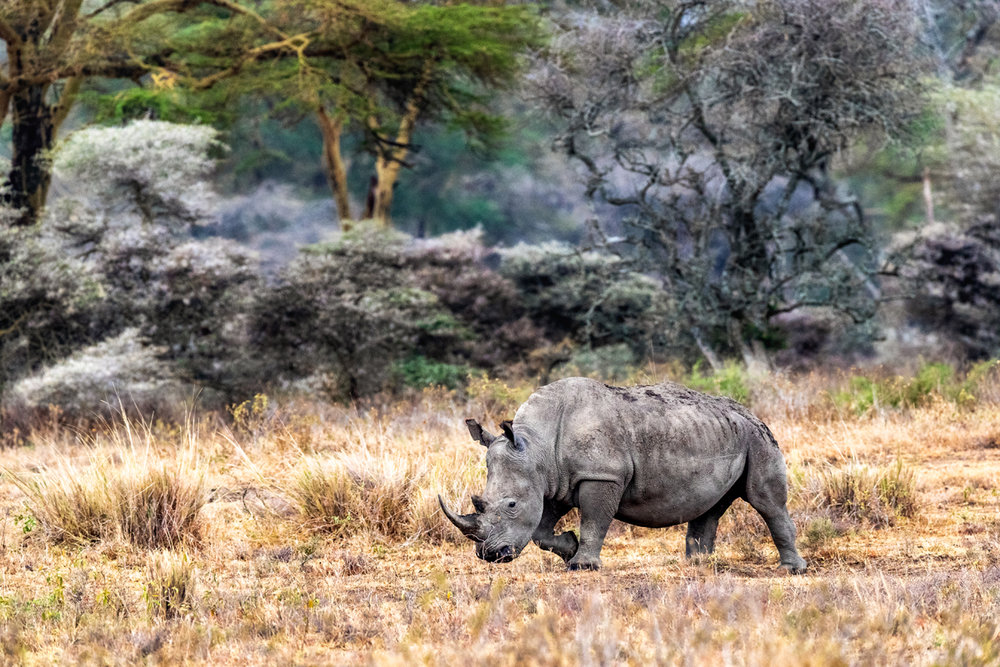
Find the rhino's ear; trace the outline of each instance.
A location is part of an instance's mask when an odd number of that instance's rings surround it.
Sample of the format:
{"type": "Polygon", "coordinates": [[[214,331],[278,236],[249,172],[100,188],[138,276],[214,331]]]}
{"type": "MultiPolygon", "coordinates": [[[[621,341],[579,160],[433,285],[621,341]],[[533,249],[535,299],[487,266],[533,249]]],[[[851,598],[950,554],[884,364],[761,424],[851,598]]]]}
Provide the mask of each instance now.
{"type": "Polygon", "coordinates": [[[506,420],[500,423],[500,427],[502,430],[504,435],[515,449],[519,451],[524,448],[524,443],[516,439],[512,429],[512,420],[506,420]]]}
{"type": "Polygon", "coordinates": [[[499,426],[502,430],[503,434],[510,442],[514,442],[514,435],[512,429],[512,420],[505,420],[500,423],[499,426]]]}
{"type": "Polygon", "coordinates": [[[494,436],[483,429],[479,422],[473,419],[467,419],[466,424],[473,440],[477,441],[484,446],[488,447],[494,438],[494,436]]]}

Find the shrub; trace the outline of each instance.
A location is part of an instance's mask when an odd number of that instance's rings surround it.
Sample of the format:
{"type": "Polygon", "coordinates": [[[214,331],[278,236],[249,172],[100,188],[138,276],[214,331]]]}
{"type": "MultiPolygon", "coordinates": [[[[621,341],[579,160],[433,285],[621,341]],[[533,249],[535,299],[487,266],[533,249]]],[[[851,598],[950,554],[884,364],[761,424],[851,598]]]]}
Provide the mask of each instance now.
{"type": "Polygon", "coordinates": [[[577,350],[571,354],[567,362],[556,369],[557,373],[562,376],[581,376],[594,377],[608,381],[622,381],[630,375],[635,367],[637,360],[634,350],[627,344],[616,344],[597,348],[586,348],[577,350]]]}
{"type": "Polygon", "coordinates": [[[974,364],[967,372],[962,387],[963,391],[972,396],[975,400],[994,403],[1000,402],[1000,361],[994,359],[974,364]]]}
{"type": "Polygon", "coordinates": [[[877,527],[887,527],[895,524],[898,518],[916,516],[918,509],[915,480],[912,470],[904,466],[900,460],[895,465],[876,467],[859,464],[852,464],[843,468],[832,468],[820,473],[813,479],[813,488],[816,505],[829,509],[842,518],[877,527]]]}
{"type": "Polygon", "coordinates": [[[453,390],[463,384],[468,377],[471,370],[468,366],[444,363],[431,360],[422,355],[415,355],[397,363],[394,370],[406,387],[421,388],[431,386],[442,386],[453,390]]]}
{"type": "Polygon", "coordinates": [[[331,373],[338,384],[331,388],[336,396],[359,397],[386,387],[394,363],[425,347],[446,347],[466,334],[433,293],[423,289],[403,269],[404,235],[361,227],[329,243],[311,247],[283,273],[279,284],[264,294],[254,307],[253,328],[256,346],[284,379],[292,380],[320,373],[331,373]]]}
{"type": "Polygon", "coordinates": [[[749,377],[745,368],[736,362],[729,361],[720,369],[706,374],[702,372],[700,361],[695,363],[689,375],[683,378],[683,383],[692,388],[705,392],[729,397],[745,405],[749,403],[751,393],[749,377]]]}
{"type": "Polygon", "coordinates": [[[496,256],[495,252],[483,245],[481,231],[477,230],[451,233],[434,239],[411,241],[403,254],[404,265],[420,288],[432,293],[469,334],[460,341],[446,341],[450,349],[423,347],[424,353],[435,358],[459,357],[481,368],[498,369],[524,360],[530,351],[548,345],[545,330],[529,317],[522,294],[514,283],[488,266],[496,256]]]}
{"type": "Polygon", "coordinates": [[[920,236],[905,243],[909,250],[901,272],[913,295],[906,302],[908,317],[927,330],[937,332],[964,356],[981,359],[1000,353],[1000,293],[996,288],[1000,275],[1000,234],[991,216],[964,227],[935,225],[923,230],[920,236]]]}
{"type": "Polygon", "coordinates": [[[529,318],[540,326],[553,341],[569,336],[578,344],[596,347],[625,343],[639,356],[647,355],[651,347],[660,347],[671,338],[673,305],[660,285],[651,278],[628,269],[624,261],[611,255],[594,252],[580,252],[569,246],[557,242],[532,246],[522,244],[501,252],[502,262],[498,272],[516,286],[529,318]]]}
{"type": "Polygon", "coordinates": [[[122,405],[130,412],[135,408],[147,413],[162,406],[169,413],[171,404],[182,401],[185,391],[184,386],[169,365],[159,358],[166,351],[141,339],[136,329],[127,329],[117,336],[79,351],[73,355],[17,382],[9,391],[7,403],[40,410],[54,404],[72,415],[88,416],[118,411],[122,405]]]}
{"type": "Polygon", "coordinates": [[[886,408],[896,409],[917,407],[926,404],[935,397],[960,404],[975,400],[975,396],[968,390],[972,387],[967,379],[964,383],[958,381],[953,367],[943,363],[930,363],[922,365],[912,378],[903,377],[853,376],[849,379],[847,388],[834,393],[833,398],[835,404],[860,415],[886,408]]]}
{"type": "Polygon", "coordinates": [[[84,263],[73,258],[39,227],[6,229],[0,226],[0,396],[9,383],[92,342],[95,338],[88,313],[103,299],[99,277],[84,263]]]}
{"type": "Polygon", "coordinates": [[[86,312],[91,326],[102,339],[134,327],[151,343],[163,346],[160,355],[190,381],[224,393],[245,395],[254,384],[256,367],[242,352],[247,343],[245,318],[241,316],[256,285],[258,270],[256,258],[236,243],[219,239],[194,240],[192,231],[208,222],[218,199],[208,184],[214,161],[210,154],[221,147],[212,128],[137,120],[125,127],[84,129],[71,135],[54,155],[55,172],[65,181],[68,194],[53,204],[44,225],[64,255],[77,258],[100,283],[102,298],[86,312]]]}
{"type": "Polygon", "coordinates": [[[499,379],[491,378],[484,374],[470,379],[465,391],[468,396],[480,405],[489,416],[496,417],[500,420],[512,418],[515,411],[530,395],[536,389],[532,383],[509,383],[499,379]]]}

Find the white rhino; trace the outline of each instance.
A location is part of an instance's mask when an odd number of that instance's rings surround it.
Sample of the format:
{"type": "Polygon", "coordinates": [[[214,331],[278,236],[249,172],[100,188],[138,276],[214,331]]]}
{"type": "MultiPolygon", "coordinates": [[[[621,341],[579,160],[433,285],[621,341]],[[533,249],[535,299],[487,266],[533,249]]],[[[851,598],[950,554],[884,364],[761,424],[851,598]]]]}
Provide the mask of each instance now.
{"type": "Polygon", "coordinates": [[[743,498],[763,516],[780,555],[781,566],[796,574],[806,571],[806,562],[795,550],[795,528],[786,508],[787,480],[784,458],[770,430],[748,410],[731,399],[706,395],[673,383],[631,387],[613,387],[585,378],[568,378],[540,388],[517,411],[513,421],[501,424],[503,435],[493,436],[472,419],[466,421],[473,439],[487,447],[487,483],[482,497],[472,496],[475,514],[456,515],[438,498],[448,519],[476,543],[476,555],[490,562],[509,562],[518,556],[530,540],[565,559],[569,569],[599,569],[601,548],[612,519],[649,528],[687,523],[686,556],[713,552],[719,519],[735,499],[743,498]],[[572,533],[553,534],[556,522],[574,506],[580,509],[580,539],[572,533]]]}

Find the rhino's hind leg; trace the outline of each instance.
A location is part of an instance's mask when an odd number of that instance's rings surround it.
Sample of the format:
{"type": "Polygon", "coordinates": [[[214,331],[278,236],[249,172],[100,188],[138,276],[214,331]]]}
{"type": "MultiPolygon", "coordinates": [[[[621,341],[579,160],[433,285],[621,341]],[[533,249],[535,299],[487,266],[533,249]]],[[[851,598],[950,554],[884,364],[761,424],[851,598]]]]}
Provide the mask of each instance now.
{"type": "Polygon", "coordinates": [[[776,457],[772,456],[762,460],[758,459],[756,465],[751,465],[747,479],[745,498],[765,520],[780,556],[781,566],[794,574],[805,573],[808,564],[798,553],[795,546],[796,530],[787,509],[787,476],[785,462],[779,451],[776,457]]]}
{"type": "Polygon", "coordinates": [[[571,532],[564,532],[557,536],[554,532],[555,525],[572,507],[545,502],[542,518],[531,539],[542,549],[554,553],[567,562],[576,554],[579,544],[577,536],[571,532]]]}
{"type": "Polygon", "coordinates": [[[568,570],[596,570],[601,568],[600,552],[608,529],[618,509],[622,494],[622,487],[614,482],[584,481],[579,484],[577,493],[580,516],[580,543],[576,554],[567,562],[568,570]]]}
{"type": "Polygon", "coordinates": [[[730,491],[707,512],[688,523],[685,554],[688,558],[701,554],[710,554],[714,552],[715,542],[719,520],[738,495],[730,491]]]}

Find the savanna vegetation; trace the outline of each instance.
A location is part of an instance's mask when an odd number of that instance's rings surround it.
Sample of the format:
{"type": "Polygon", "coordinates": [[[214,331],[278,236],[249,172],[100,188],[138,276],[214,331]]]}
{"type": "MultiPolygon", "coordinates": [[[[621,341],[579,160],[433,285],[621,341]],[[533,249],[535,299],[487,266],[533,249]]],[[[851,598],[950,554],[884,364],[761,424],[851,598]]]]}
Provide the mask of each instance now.
{"type": "Polygon", "coordinates": [[[471,543],[440,516],[435,495],[462,507],[485,480],[482,447],[471,441],[459,415],[473,414],[494,422],[509,416],[534,384],[477,380],[462,392],[440,388],[353,405],[273,400],[263,395],[232,407],[226,418],[193,411],[180,423],[118,418],[86,428],[70,428],[55,418],[34,424],[24,436],[29,444],[0,451],[0,548],[3,554],[0,605],[6,663],[387,664],[803,664],[994,664],[998,657],[1000,532],[996,487],[1000,471],[1000,369],[993,363],[956,375],[935,367],[908,378],[885,373],[750,377],[740,371],[684,377],[677,368],[645,367],[626,379],[643,383],[668,377],[741,396],[773,429],[790,467],[790,507],[810,571],[801,577],[784,574],[762,519],[740,501],[723,517],[716,554],[686,562],[683,527],[654,530],[613,524],[599,572],[567,572],[561,559],[530,546],[515,562],[499,566],[475,559],[471,543]]]}
{"type": "Polygon", "coordinates": [[[353,0],[12,0],[0,9],[0,663],[531,664],[994,664],[1000,660],[1000,528],[996,487],[1000,473],[1000,190],[997,186],[1000,10],[988,0],[653,0],[545,2],[353,0]],[[683,531],[612,527],[601,573],[565,573],[558,559],[532,548],[511,565],[486,565],[438,511],[437,494],[459,507],[485,482],[482,450],[467,439],[463,419],[507,420],[535,387],[574,374],[627,385],[672,380],[745,403],[771,426],[790,465],[790,506],[810,573],[782,577],[760,517],[739,504],[724,517],[716,555],[683,561],[683,531]]]}

